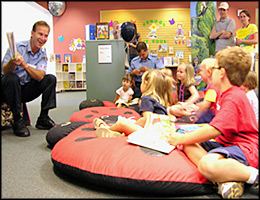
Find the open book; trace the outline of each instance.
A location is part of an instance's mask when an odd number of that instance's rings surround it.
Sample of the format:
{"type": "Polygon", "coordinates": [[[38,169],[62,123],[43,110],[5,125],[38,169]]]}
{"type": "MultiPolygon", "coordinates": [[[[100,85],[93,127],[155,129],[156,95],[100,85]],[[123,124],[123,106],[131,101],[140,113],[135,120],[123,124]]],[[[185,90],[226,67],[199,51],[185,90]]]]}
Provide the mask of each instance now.
{"type": "Polygon", "coordinates": [[[130,143],[136,144],[142,146],[155,150],[165,153],[169,153],[176,147],[172,145],[171,145],[165,140],[163,139],[164,137],[169,135],[172,131],[175,131],[175,124],[169,120],[169,118],[167,115],[151,114],[147,119],[144,129],[136,131],[129,135],[127,141],[130,143]]]}
{"type": "Polygon", "coordinates": [[[14,33],[12,32],[7,32],[6,35],[7,33],[7,37],[9,45],[10,50],[12,54],[12,58],[15,58],[17,54],[17,50],[15,41],[14,37],[14,33]]]}

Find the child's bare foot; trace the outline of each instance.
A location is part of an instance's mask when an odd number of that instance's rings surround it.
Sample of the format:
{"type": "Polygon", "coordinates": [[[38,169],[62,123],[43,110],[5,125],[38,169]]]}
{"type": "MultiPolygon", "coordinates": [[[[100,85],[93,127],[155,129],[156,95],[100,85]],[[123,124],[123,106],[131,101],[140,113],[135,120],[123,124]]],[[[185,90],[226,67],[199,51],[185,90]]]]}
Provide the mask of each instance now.
{"type": "Polygon", "coordinates": [[[108,128],[102,127],[100,127],[96,129],[95,133],[96,137],[123,137],[125,136],[124,132],[122,135],[120,132],[112,131],[108,128]]]}

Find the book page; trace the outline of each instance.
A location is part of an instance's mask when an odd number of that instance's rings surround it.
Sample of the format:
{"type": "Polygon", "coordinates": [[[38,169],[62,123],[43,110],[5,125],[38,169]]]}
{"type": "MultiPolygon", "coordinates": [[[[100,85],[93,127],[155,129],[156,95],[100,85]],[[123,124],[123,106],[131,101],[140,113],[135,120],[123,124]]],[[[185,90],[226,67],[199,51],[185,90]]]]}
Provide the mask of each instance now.
{"type": "Polygon", "coordinates": [[[12,58],[15,58],[17,54],[17,50],[15,41],[14,37],[14,33],[12,32],[7,32],[6,35],[7,33],[7,37],[9,45],[10,50],[12,54],[12,58]]]}
{"type": "Polygon", "coordinates": [[[130,143],[136,144],[142,146],[159,151],[165,153],[170,153],[174,148],[175,150],[175,146],[171,145],[166,141],[162,139],[165,135],[169,135],[172,131],[175,131],[175,124],[169,120],[168,116],[166,115],[152,114],[147,119],[144,129],[142,130],[137,131],[129,135],[127,141],[130,143]]]}

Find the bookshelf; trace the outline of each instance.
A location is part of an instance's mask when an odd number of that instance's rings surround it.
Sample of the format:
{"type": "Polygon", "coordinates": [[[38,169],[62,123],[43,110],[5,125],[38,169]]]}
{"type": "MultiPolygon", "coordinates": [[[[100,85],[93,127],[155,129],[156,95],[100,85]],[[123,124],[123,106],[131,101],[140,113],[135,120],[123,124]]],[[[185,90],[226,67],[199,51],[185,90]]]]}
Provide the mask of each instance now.
{"type": "Polygon", "coordinates": [[[57,92],[65,90],[86,90],[86,64],[84,63],[56,63],[56,71],[57,83],[56,90],[57,92]]]}

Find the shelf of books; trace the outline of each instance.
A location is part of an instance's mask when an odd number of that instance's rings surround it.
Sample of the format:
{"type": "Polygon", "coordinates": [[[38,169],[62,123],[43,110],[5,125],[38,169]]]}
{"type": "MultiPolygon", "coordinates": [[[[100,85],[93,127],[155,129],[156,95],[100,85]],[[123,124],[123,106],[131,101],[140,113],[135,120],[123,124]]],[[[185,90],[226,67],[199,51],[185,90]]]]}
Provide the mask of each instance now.
{"type": "Polygon", "coordinates": [[[86,90],[86,67],[85,63],[56,63],[56,70],[57,84],[56,89],[57,91],[70,90],[86,90]]]}

